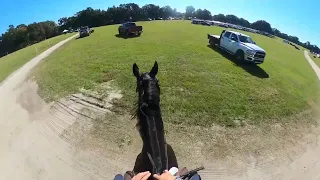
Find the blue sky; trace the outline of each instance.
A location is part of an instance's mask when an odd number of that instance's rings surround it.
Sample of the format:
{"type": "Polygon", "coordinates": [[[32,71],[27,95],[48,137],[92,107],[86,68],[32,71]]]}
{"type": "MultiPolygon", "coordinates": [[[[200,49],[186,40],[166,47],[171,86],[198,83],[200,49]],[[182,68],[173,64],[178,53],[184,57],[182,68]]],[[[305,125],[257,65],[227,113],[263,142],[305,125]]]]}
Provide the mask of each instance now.
{"type": "Polygon", "coordinates": [[[5,32],[10,24],[14,25],[25,24],[46,20],[52,20],[57,21],[60,17],[71,16],[77,12],[86,8],[87,7],[106,9],[113,5],[118,5],[122,3],[128,3],[133,2],[138,4],[141,6],[150,3],[156,4],[162,6],[169,5],[173,8],[177,8],[178,11],[184,12],[187,5],[192,5],[196,8],[206,9],[210,10],[212,14],[216,14],[220,13],[227,14],[233,14],[246,19],[250,22],[262,19],[267,21],[274,27],[285,33],[299,37],[300,41],[305,42],[308,40],[313,44],[320,46],[320,19],[320,1],[318,0],[255,0],[148,0],[121,0],[55,0],[51,1],[37,0],[1,0],[0,23],[0,33],[5,32]]]}

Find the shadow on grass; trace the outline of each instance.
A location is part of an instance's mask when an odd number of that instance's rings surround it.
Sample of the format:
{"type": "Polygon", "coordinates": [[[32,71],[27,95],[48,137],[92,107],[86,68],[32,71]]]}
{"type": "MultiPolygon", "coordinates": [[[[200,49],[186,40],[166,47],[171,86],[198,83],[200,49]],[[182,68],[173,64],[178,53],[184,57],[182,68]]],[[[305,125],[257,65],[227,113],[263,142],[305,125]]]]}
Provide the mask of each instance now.
{"type": "Polygon", "coordinates": [[[136,38],[141,36],[139,35],[133,35],[135,34],[127,36],[126,35],[116,34],[115,37],[120,38],[126,39],[131,38],[136,38]]]}
{"type": "Polygon", "coordinates": [[[227,59],[234,63],[234,65],[242,68],[246,71],[252,75],[257,77],[260,78],[269,78],[269,74],[262,69],[262,68],[257,65],[253,63],[247,62],[242,62],[238,61],[231,55],[217,47],[212,47],[209,45],[206,46],[210,48],[217,52],[223,56],[227,59]]]}
{"type": "Polygon", "coordinates": [[[76,39],[81,39],[89,36],[83,36],[81,37],[79,36],[75,39],[78,40],[76,39]]]}

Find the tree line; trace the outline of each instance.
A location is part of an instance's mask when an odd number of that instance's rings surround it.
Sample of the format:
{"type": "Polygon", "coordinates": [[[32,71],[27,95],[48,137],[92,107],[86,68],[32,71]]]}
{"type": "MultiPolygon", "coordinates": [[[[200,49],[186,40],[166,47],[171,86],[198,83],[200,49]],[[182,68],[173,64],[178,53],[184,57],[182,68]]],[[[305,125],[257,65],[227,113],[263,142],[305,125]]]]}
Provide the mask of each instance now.
{"type": "Polygon", "coordinates": [[[43,21],[45,22],[32,23],[28,25],[22,24],[19,25],[15,27],[13,25],[9,25],[9,27],[7,31],[0,36],[0,57],[1,57],[8,54],[33,44],[44,40],[55,36],[59,35],[59,28],[55,22],[53,21],[43,21]]]}
{"type": "Polygon", "coordinates": [[[320,53],[320,49],[316,45],[312,45],[309,41],[304,43],[300,42],[298,37],[289,35],[280,31],[280,30],[273,28],[266,20],[261,20],[251,23],[245,19],[229,14],[226,15],[222,14],[212,15],[210,11],[206,9],[196,9],[192,6],[186,7],[186,11],[182,13],[177,11],[177,9],[166,6],[161,7],[153,4],[147,4],[141,7],[134,3],[128,3],[110,7],[106,10],[96,9],[89,7],[77,13],[70,17],[63,17],[59,19],[57,24],[53,21],[36,22],[28,25],[22,24],[15,27],[11,24],[7,31],[0,36],[0,57],[18,50],[25,47],[49,38],[59,35],[65,29],[76,29],[82,26],[97,27],[107,25],[117,24],[129,21],[142,21],[150,19],[157,19],[161,18],[166,19],[170,17],[185,19],[189,19],[196,18],[206,20],[213,20],[242,26],[266,32],[300,45],[314,52],[320,53]]]}
{"type": "Polygon", "coordinates": [[[93,9],[89,7],[84,10],[77,12],[74,16],[70,17],[63,17],[58,20],[59,26],[63,29],[73,28],[74,29],[83,26],[95,27],[114,24],[117,24],[129,21],[139,21],[148,20],[148,18],[155,19],[160,18],[178,17],[182,18],[184,14],[176,11],[178,10],[173,9],[169,6],[160,7],[156,5],[152,4],[148,4],[141,7],[134,3],[129,3],[127,4],[120,4],[117,8],[116,6],[110,7],[107,10],[93,9]]]}

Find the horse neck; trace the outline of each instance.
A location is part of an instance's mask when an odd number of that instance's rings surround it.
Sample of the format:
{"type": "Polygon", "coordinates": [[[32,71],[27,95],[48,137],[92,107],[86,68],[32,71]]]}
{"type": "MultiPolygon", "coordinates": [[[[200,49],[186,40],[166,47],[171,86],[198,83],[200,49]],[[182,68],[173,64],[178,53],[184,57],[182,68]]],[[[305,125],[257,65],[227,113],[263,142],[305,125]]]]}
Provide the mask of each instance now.
{"type": "MultiPolygon", "coordinates": [[[[138,109],[138,116],[140,123],[142,122],[146,122],[151,119],[154,119],[157,131],[159,138],[164,138],[163,139],[164,141],[165,143],[164,134],[164,129],[160,106],[157,106],[157,108],[152,108],[152,109],[147,106],[144,110],[145,110],[143,113],[141,109],[138,109]]],[[[144,144],[148,144],[150,142],[145,142],[148,140],[144,139],[143,140],[144,144]]],[[[142,131],[147,131],[147,129],[142,129],[142,131]]]]}
{"type": "Polygon", "coordinates": [[[162,167],[161,171],[165,170],[166,167],[167,169],[167,160],[166,143],[164,130],[162,118],[161,113],[160,107],[159,105],[156,109],[155,107],[151,108],[145,107],[143,113],[140,109],[138,115],[140,119],[140,123],[143,122],[155,123],[156,129],[157,140],[159,143],[159,148],[156,149],[152,148],[152,146],[150,142],[150,137],[146,137],[148,133],[146,131],[150,131],[150,129],[141,129],[141,133],[143,142],[143,147],[142,151],[146,154],[148,153],[153,157],[159,157],[160,155],[162,167]]]}

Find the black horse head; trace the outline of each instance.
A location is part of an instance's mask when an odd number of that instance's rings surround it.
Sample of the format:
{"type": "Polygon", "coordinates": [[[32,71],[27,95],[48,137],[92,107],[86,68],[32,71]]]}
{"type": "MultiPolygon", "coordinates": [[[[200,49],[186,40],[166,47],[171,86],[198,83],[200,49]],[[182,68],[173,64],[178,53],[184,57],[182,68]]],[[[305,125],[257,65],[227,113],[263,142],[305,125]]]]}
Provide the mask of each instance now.
{"type": "Polygon", "coordinates": [[[158,65],[156,61],[153,67],[150,72],[140,74],[139,69],[136,63],[133,64],[133,73],[135,76],[137,81],[137,85],[136,89],[139,96],[138,101],[138,105],[137,114],[138,122],[137,126],[141,137],[143,142],[143,148],[142,153],[143,159],[149,162],[144,162],[150,164],[150,167],[147,167],[143,170],[148,170],[154,174],[161,174],[164,170],[168,168],[168,161],[164,131],[163,121],[162,120],[160,106],[160,89],[159,85],[158,80],[156,76],[158,72],[158,65]]]}

